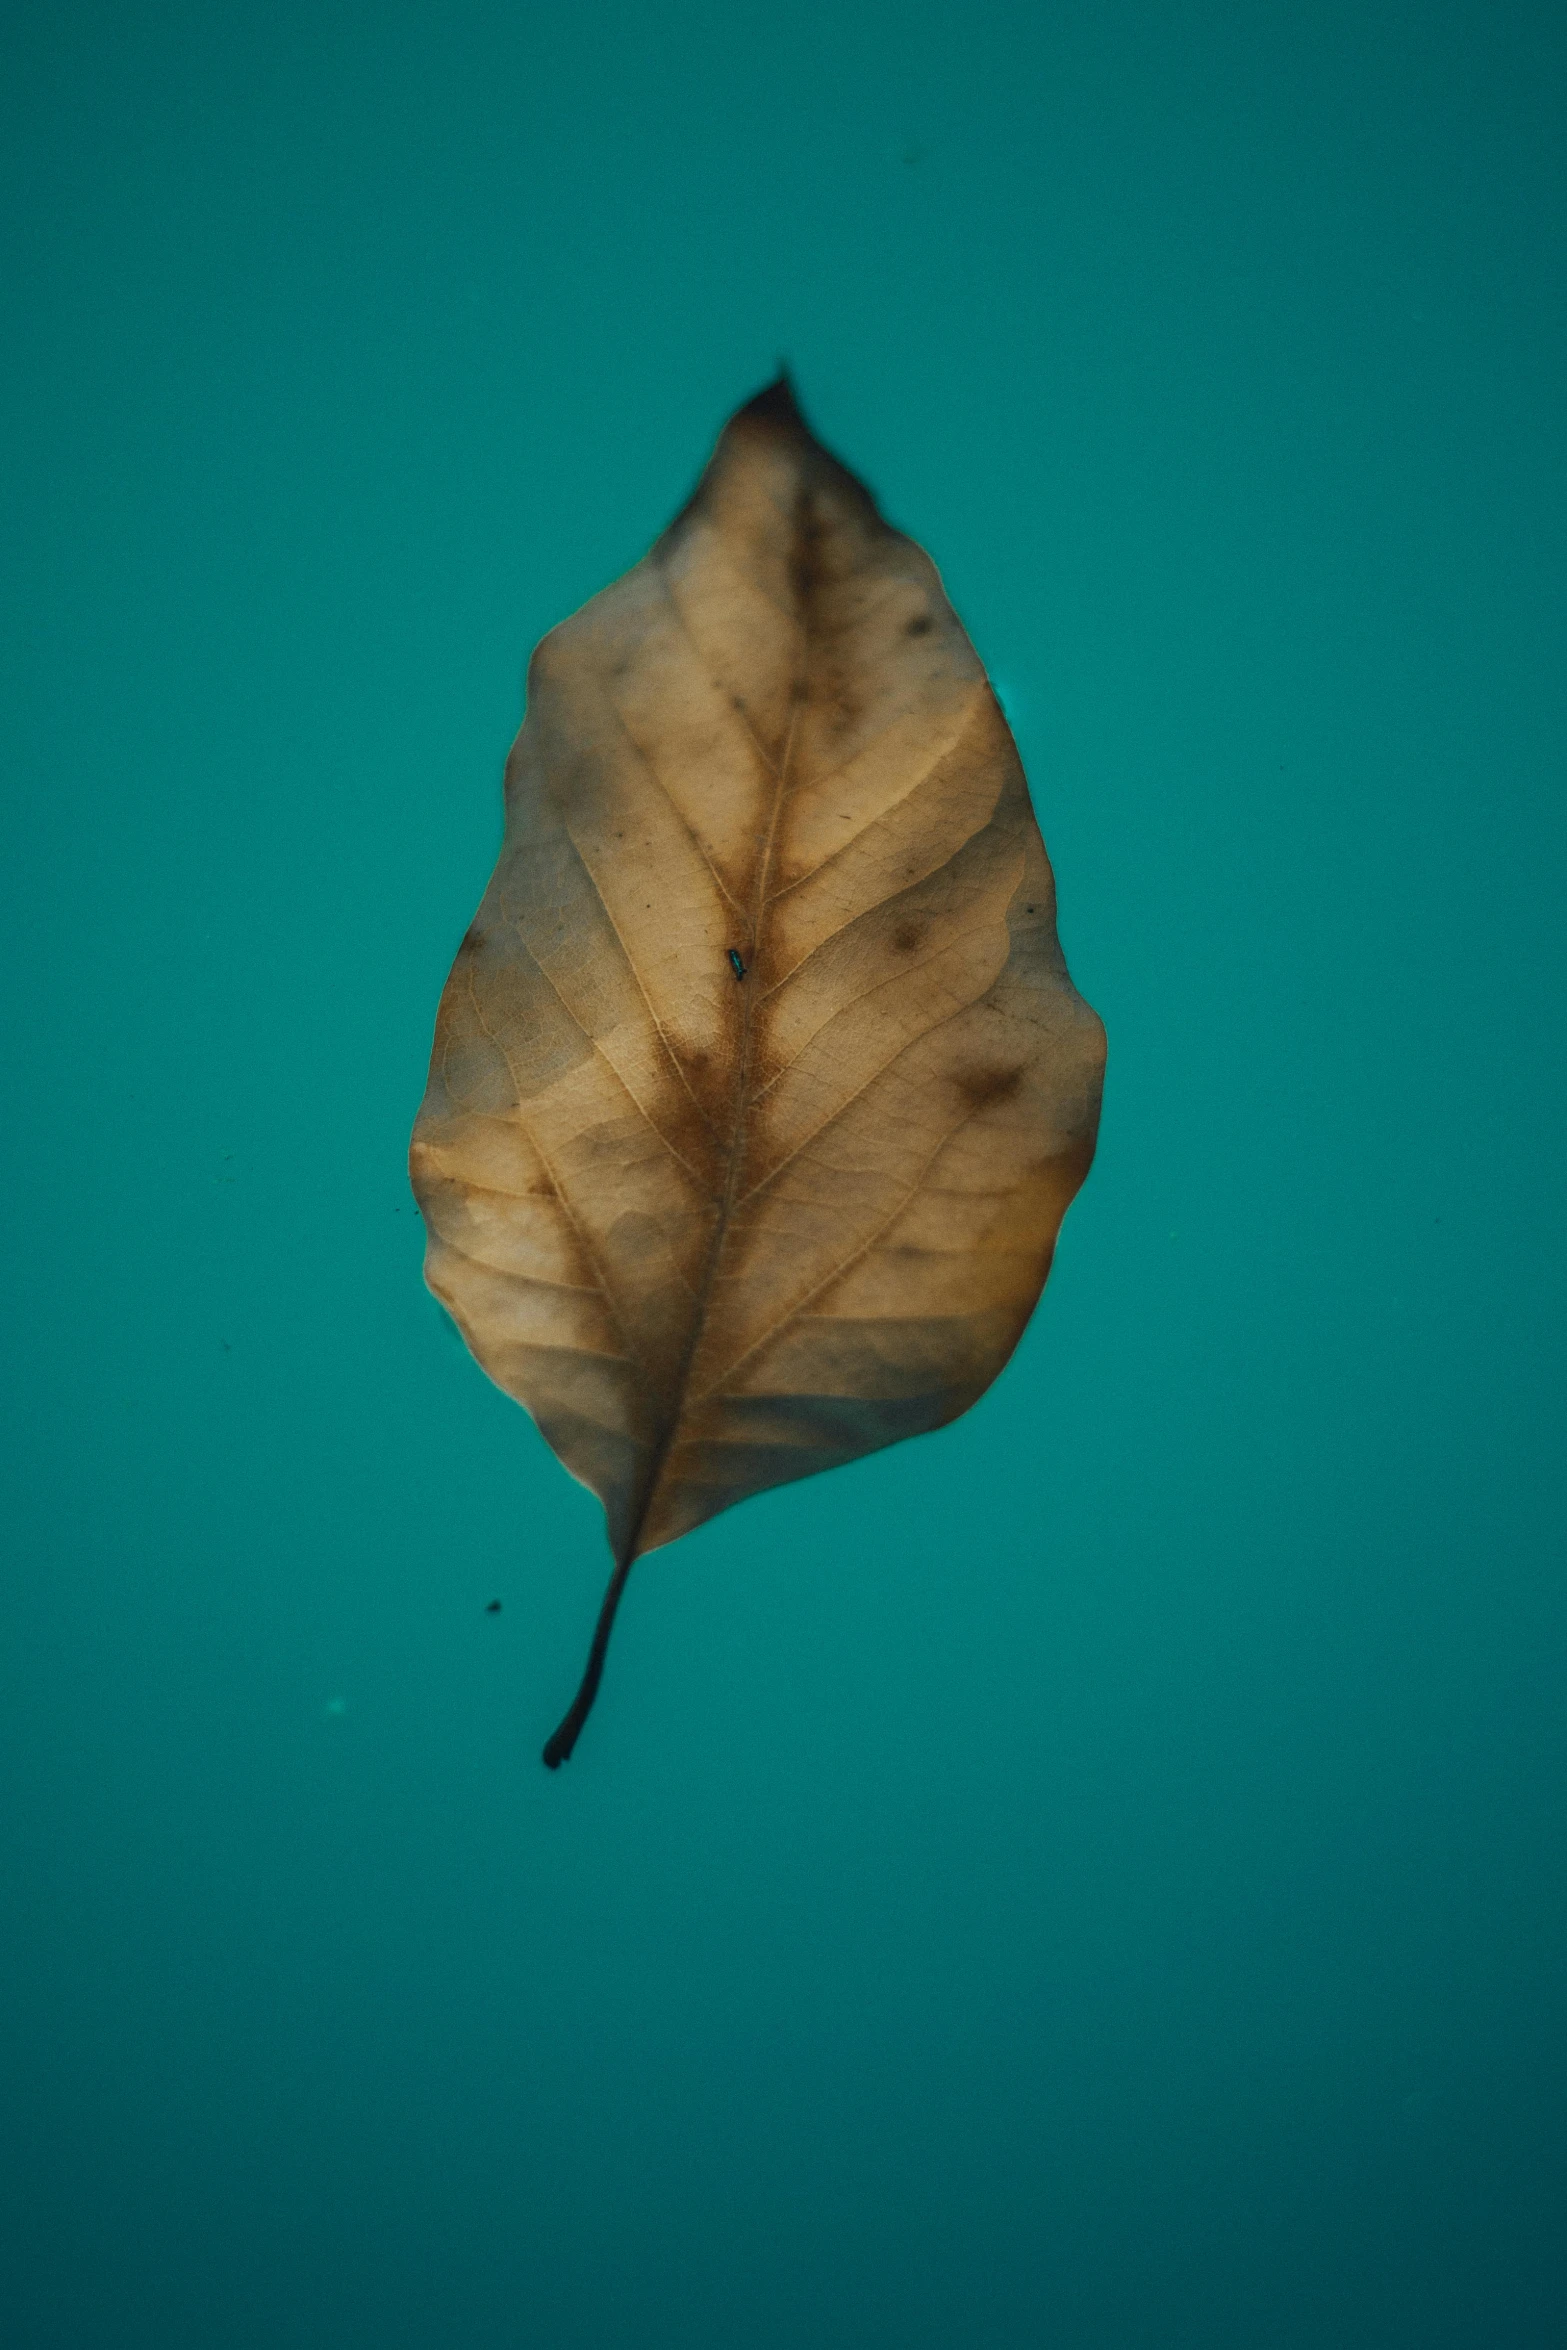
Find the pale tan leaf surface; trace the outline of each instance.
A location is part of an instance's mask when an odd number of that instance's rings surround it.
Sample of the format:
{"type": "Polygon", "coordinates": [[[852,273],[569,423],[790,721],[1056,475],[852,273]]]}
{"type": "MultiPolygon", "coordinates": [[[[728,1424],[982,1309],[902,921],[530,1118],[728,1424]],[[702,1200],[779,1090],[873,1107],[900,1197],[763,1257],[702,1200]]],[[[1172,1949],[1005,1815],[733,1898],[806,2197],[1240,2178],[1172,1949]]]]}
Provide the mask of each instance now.
{"type": "Polygon", "coordinates": [[[1070,984],[1055,932],[1053,880],[1009,729],[925,553],[882,521],[864,488],[812,438],[782,380],[731,419],[692,501],[642,563],[545,638],[530,665],[528,715],[506,766],[506,841],[445,991],[410,1165],[428,1230],[427,1277],[489,1375],[528,1409],[565,1465],[603,1499],[617,1565],[582,1691],[545,1758],[567,1755],[596,1689],[615,1606],[632,1560],[746,1497],[945,1423],[974,1403],[1008,1358],[1042,1288],[1061,1218],[1092,1159],[1104,1055],[1103,1028],[1070,984]]]}

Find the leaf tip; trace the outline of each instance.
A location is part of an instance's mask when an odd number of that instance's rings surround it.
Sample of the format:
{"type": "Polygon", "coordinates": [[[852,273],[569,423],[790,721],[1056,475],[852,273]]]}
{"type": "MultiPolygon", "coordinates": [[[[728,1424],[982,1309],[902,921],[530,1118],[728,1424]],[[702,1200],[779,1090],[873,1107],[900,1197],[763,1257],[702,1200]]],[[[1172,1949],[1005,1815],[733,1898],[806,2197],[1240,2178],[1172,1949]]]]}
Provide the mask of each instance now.
{"type": "Polygon", "coordinates": [[[789,427],[808,433],[809,429],[799,405],[787,362],[780,358],[778,372],[774,379],[740,408],[731,421],[738,423],[743,420],[789,427]]]}

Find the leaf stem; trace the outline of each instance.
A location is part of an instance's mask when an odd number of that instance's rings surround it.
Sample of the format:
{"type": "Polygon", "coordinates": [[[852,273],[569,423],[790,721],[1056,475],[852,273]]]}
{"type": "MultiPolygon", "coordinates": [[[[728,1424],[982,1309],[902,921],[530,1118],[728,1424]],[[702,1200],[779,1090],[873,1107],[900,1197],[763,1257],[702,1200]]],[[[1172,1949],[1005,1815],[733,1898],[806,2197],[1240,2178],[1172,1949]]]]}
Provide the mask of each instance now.
{"type": "Polygon", "coordinates": [[[633,1547],[628,1545],[628,1552],[616,1566],[603,1600],[582,1681],[569,1710],[544,1747],[542,1760],[553,1771],[569,1758],[595,1700],[600,1682],[615,1617],[634,1559],[633,1547]]]}

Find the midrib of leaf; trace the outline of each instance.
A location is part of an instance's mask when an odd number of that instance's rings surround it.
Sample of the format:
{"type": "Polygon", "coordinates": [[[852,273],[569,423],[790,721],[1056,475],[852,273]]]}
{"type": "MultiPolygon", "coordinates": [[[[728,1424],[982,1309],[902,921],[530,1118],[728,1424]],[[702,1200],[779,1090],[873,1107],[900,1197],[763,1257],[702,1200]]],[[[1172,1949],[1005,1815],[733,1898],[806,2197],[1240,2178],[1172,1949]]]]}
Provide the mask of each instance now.
{"type": "MultiPolygon", "coordinates": [[[[744,1000],[734,1102],[734,1116],[723,1187],[685,1343],[672,1387],[669,1406],[651,1453],[642,1486],[599,1613],[584,1675],[570,1709],[543,1749],[544,1764],[554,1770],[569,1757],[595,1700],[618,1607],[684,1411],[694,1361],[706,1321],[709,1301],[730,1226],[744,1159],[757,990],[748,989],[744,1000]]],[[[777,773],[768,831],[754,890],[749,945],[754,969],[757,962],[780,821],[797,730],[800,701],[796,698],[785,748],[777,773]]]]}
{"type": "MultiPolygon", "coordinates": [[[[708,1306],[732,1220],[744,1163],[754,1045],[755,1011],[759,990],[748,986],[743,1000],[740,1048],[737,1059],[732,1127],[723,1183],[705,1261],[696,1289],[689,1329],[672,1387],[670,1404],[649,1460],[642,1491],[617,1561],[618,1576],[622,1579],[633,1561],[685,1408],[693,1365],[706,1323],[708,1306]]],[[[774,786],[768,829],[753,891],[748,944],[753,972],[759,967],[771,876],[797,732],[800,702],[797,698],[774,786]]]]}

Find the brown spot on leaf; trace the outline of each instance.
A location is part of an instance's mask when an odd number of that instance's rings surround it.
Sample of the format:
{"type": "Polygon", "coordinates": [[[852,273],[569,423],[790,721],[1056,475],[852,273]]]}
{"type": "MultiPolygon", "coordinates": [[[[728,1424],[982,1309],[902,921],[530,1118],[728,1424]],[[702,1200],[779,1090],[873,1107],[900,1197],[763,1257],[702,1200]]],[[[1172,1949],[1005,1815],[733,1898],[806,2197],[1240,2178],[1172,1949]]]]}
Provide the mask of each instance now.
{"type": "Polygon", "coordinates": [[[918,637],[930,632],[935,625],[929,613],[920,613],[905,623],[905,634],[911,638],[918,637]]]}
{"type": "Polygon", "coordinates": [[[924,940],[926,925],[921,921],[905,918],[899,922],[892,934],[892,944],[895,950],[904,953],[912,952],[924,940]]]}
{"type": "Polygon", "coordinates": [[[1011,1098],[1019,1088],[1023,1072],[1019,1065],[1011,1068],[979,1067],[959,1075],[956,1081],[959,1091],[971,1109],[976,1111],[1011,1098]]]}

